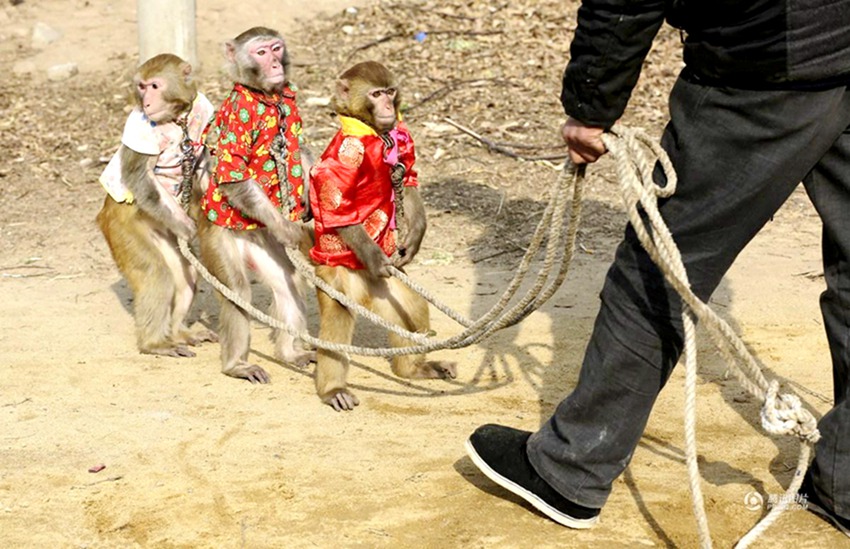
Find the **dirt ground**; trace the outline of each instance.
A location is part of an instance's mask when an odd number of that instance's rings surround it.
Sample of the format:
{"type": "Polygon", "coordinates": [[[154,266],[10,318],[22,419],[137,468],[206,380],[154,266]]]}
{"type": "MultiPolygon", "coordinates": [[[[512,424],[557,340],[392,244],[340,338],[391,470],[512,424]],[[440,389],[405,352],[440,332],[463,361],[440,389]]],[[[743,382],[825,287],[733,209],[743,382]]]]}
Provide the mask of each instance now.
{"type": "MultiPolygon", "coordinates": [[[[27,0],[0,5],[0,67],[8,77],[0,83],[0,130],[6,152],[0,175],[0,381],[0,544],[6,547],[695,547],[698,542],[684,467],[682,371],[677,371],[661,396],[629,468],[616,485],[597,528],[579,533],[558,527],[485,479],[464,455],[463,441],[478,425],[494,421],[534,431],[573,386],[598,304],[597,294],[625,220],[609,159],[590,169],[578,254],[564,285],[549,303],[518,325],[462,350],[433,353],[459,363],[459,378],[450,382],[409,382],[393,378],[384,359],[355,357],[349,380],[362,405],[343,415],[318,402],[311,372],[274,361],[266,327],[255,323],[251,358],[271,371],[271,385],[253,385],[220,375],[217,343],[199,347],[195,358],[172,359],[141,355],[134,348],[131,296],[92,221],[104,197],[96,178],[121,138],[127,77],[137,63],[135,3],[113,0],[27,0]],[[60,39],[43,48],[30,43],[36,21],[60,31],[60,39]],[[77,62],[80,73],[60,83],[46,79],[49,66],[77,62]]],[[[409,275],[445,302],[474,319],[498,300],[521,257],[557,174],[551,162],[530,162],[493,152],[445,122],[449,117],[495,142],[528,144],[511,149],[526,154],[553,155],[562,114],[556,96],[577,6],[575,2],[387,2],[327,0],[267,2],[255,15],[224,0],[198,0],[199,81],[213,103],[221,100],[228,84],[218,70],[222,41],[257,23],[277,27],[288,35],[308,138],[320,150],[335,129],[324,100],[331,92],[334,77],[348,62],[379,57],[404,77],[408,123],[417,139],[420,175],[429,211],[430,233],[409,275]],[[428,31],[425,40],[413,40],[415,31],[428,31]]],[[[797,393],[818,416],[831,406],[831,372],[816,298],[823,287],[819,255],[819,221],[800,190],[744,253],[711,301],[785,390],[797,393]]],[[[797,441],[766,436],[758,424],[759,405],[731,378],[709,339],[701,336],[698,435],[702,482],[715,547],[731,547],[765,512],[746,506],[756,492],[766,503],[787,487],[797,458],[797,441]]],[[[624,121],[659,136],[665,116],[663,99],[679,64],[676,33],[663,30],[624,121]]],[[[794,509],[784,514],[755,546],[838,547],[848,540],[809,513],[794,509]]],[[[204,283],[192,317],[215,328],[218,307],[209,286],[204,283]]],[[[434,310],[434,326],[440,338],[460,332],[460,326],[434,310]]],[[[362,324],[356,339],[362,344],[382,344],[382,333],[362,324]]],[[[315,297],[309,292],[312,330],[316,328],[315,297]]],[[[269,296],[257,287],[257,304],[267,304],[269,296]]]]}

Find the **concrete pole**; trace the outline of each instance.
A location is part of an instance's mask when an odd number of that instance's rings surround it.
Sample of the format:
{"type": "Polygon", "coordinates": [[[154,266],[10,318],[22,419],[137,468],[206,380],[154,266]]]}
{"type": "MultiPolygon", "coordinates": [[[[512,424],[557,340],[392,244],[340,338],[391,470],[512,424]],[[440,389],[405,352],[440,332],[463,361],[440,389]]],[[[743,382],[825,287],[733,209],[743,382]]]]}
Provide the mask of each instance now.
{"type": "Polygon", "coordinates": [[[198,63],[196,32],[196,0],[137,0],[137,13],[139,44],[139,62],[142,63],[155,55],[162,53],[173,53],[188,61],[197,71],[198,63]]]}

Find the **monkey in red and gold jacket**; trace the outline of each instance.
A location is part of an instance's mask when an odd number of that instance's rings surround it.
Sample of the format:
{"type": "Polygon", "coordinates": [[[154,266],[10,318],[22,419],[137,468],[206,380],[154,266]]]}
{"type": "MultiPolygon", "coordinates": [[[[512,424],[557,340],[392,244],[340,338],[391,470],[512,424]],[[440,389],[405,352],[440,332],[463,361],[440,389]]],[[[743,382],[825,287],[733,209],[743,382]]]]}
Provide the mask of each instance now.
{"type": "MultiPolygon", "coordinates": [[[[391,72],[378,62],[363,62],[345,71],[338,80],[334,105],[342,126],[313,169],[309,194],[312,213],[315,221],[315,244],[309,254],[318,265],[316,274],[335,289],[384,318],[412,332],[425,333],[430,329],[428,302],[390,274],[389,266],[401,267],[410,262],[419,250],[426,227],[425,210],[418,188],[413,141],[406,127],[399,119],[400,95],[391,72]],[[399,228],[404,229],[404,238],[399,244],[395,238],[399,228]]],[[[343,354],[319,349],[317,354],[316,385],[319,397],[337,411],[352,410],[360,400],[346,388],[348,358],[343,354]]],[[[319,289],[320,339],[349,344],[352,339],[355,321],[353,313],[319,289]]],[[[425,355],[394,356],[391,363],[393,372],[401,378],[456,378],[456,367],[453,362],[425,360],[425,355]]],[[[390,332],[390,344],[395,347],[411,345],[408,340],[390,332]]]]}

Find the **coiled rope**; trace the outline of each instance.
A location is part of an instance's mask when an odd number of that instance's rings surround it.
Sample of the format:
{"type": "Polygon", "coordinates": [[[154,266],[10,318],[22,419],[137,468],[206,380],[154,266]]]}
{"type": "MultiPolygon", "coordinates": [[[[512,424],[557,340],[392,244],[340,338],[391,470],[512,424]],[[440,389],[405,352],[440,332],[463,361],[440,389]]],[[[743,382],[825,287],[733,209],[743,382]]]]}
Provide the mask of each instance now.
{"type": "MultiPolygon", "coordinates": [[[[684,428],[690,491],[701,547],[706,549],[712,546],[700,483],[696,443],[696,319],[703,323],[735,376],[747,391],[762,402],[761,420],[763,428],[771,434],[793,434],[800,439],[801,449],[795,474],[783,498],[737,543],[736,548],[746,548],[766,530],[793,501],[808,466],[813,446],[820,438],[815,419],[795,395],[778,393],[779,383],[765,378],[759,365],[733,330],[692,292],[681,256],[658,210],[658,199],[673,195],[677,182],[675,172],[664,150],[642,132],[615,125],[602,139],[614,160],[628,217],[641,243],[683,302],[682,316],[685,339],[682,358],[685,364],[685,409],[684,428]],[[654,185],[652,171],[658,162],[668,179],[665,188],[654,185]]],[[[527,251],[499,301],[477,321],[470,321],[444,304],[397,269],[391,269],[392,274],[466,329],[457,335],[441,340],[410,332],[381,318],[334,289],[318,277],[298,249],[287,248],[287,254],[302,276],[358,315],[417,344],[406,347],[362,347],[321,340],[305,332],[297,332],[284,323],[258,310],[216,279],[192,253],[185,239],[178,239],[180,251],[211,285],[228,299],[258,320],[274,328],[283,330],[315,347],[342,353],[389,357],[465,347],[474,344],[498,330],[515,325],[547,301],[565,280],[574,254],[576,237],[581,215],[584,165],[576,167],[567,162],[550,195],[527,251]],[[543,265],[533,284],[513,306],[507,307],[517,294],[535,258],[541,249],[544,238],[547,242],[543,265]],[[569,223],[564,223],[570,191],[572,195],[569,223]]]]}
{"type": "Polygon", "coordinates": [[[765,378],[758,363],[731,328],[692,292],[680,254],[658,210],[658,198],[673,195],[676,187],[676,175],[666,154],[661,147],[641,133],[626,128],[616,126],[601,138],[614,159],[628,216],[643,246],[684,302],[682,314],[685,336],[683,357],[685,365],[685,424],[686,458],[693,509],[696,517],[701,547],[710,548],[712,544],[701,491],[696,445],[696,382],[697,378],[695,320],[699,320],[708,330],[734,375],[749,393],[762,402],[761,421],[763,428],[771,434],[793,434],[800,439],[800,453],[795,474],[783,498],[737,544],[738,549],[747,547],[765,531],[793,501],[807,468],[813,447],[820,437],[814,417],[805,409],[797,395],[778,394],[779,383],[765,378]],[[657,160],[667,177],[667,184],[663,188],[653,184],[652,173],[657,160]],[[651,157],[646,154],[647,149],[652,153],[651,157]]]}

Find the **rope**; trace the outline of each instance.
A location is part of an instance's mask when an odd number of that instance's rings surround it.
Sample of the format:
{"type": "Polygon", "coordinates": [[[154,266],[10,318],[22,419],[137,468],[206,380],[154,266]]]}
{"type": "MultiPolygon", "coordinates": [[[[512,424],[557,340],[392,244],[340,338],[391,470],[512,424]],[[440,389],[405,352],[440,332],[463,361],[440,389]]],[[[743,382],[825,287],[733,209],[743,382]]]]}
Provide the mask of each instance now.
{"type": "Polygon", "coordinates": [[[413,333],[385,320],[347,297],[319,278],[302,254],[294,248],[287,248],[286,253],[298,271],[306,280],[338,301],[357,315],[416,344],[405,347],[361,347],[318,339],[305,332],[298,332],[286,324],[260,311],[214,277],[191,251],[185,239],[178,241],[180,251],[207,281],[226,298],[258,320],[274,328],[282,330],[318,348],[357,355],[390,357],[431,352],[436,350],[462,348],[474,344],[498,330],[516,324],[542,305],[552,296],[566,277],[573,256],[582,203],[581,183],[584,171],[566,165],[549,199],[528,248],[513,278],[500,299],[485,315],[473,322],[440,302],[436,298],[396,268],[391,269],[392,274],[449,317],[467,328],[453,337],[440,340],[433,339],[424,334],[413,333]],[[513,307],[507,307],[516,295],[547,235],[548,239],[543,266],[533,285],[513,307]],[[565,208],[572,187],[573,199],[568,232],[564,236],[565,208]],[[555,278],[550,280],[552,269],[558,268],[555,278]]]}
{"type": "MultiPolygon", "coordinates": [[[[793,434],[801,440],[801,448],[796,471],[784,497],[768,514],[739,541],[736,547],[746,548],[772,524],[794,499],[807,469],[813,446],[820,438],[815,419],[795,395],[779,394],[779,383],[765,378],[758,363],[732,329],[692,292],[681,256],[658,210],[658,198],[670,197],[676,190],[676,174],[664,150],[641,132],[616,126],[601,138],[614,159],[628,218],[644,248],[682,299],[682,317],[684,330],[685,396],[684,432],[690,491],[701,547],[710,548],[712,543],[701,490],[696,443],[696,320],[703,323],[735,376],[748,392],[763,402],[761,418],[763,428],[771,434],[793,434]],[[661,166],[668,180],[664,188],[655,185],[651,176],[656,163],[661,166]]],[[[185,239],[178,239],[180,251],[213,287],[238,306],[265,324],[285,331],[316,347],[341,353],[388,357],[467,347],[503,328],[515,325],[546,302],[565,280],[573,257],[581,211],[584,165],[575,167],[568,162],[553,189],[527,250],[502,296],[482,317],[473,322],[443,304],[399,270],[392,268],[392,274],[445,314],[467,328],[459,334],[441,341],[407,331],[364,308],[320,279],[302,255],[294,249],[287,249],[287,254],[302,276],[358,315],[417,344],[413,346],[386,348],[352,346],[321,340],[305,332],[297,332],[284,323],[258,310],[216,279],[192,253],[185,239]],[[509,308],[545,238],[547,243],[543,266],[532,285],[517,303],[509,308]],[[568,197],[572,189],[572,202],[568,231],[564,229],[568,197]],[[553,269],[558,269],[555,277],[549,280],[553,269]]]]}
{"type": "Polygon", "coordinates": [[[700,484],[696,445],[695,385],[697,376],[695,334],[695,320],[705,325],[736,377],[748,392],[763,402],[761,417],[763,428],[771,434],[793,434],[800,439],[801,449],[795,475],[779,505],[774,506],[768,514],[739,541],[736,547],[746,548],[772,524],[794,499],[806,471],[813,446],[820,438],[815,419],[796,396],[778,393],[779,385],[777,381],[768,382],[755,359],[732,329],[692,292],[681,257],[658,209],[658,198],[669,196],[676,190],[675,172],[663,149],[644,135],[633,130],[615,126],[609,134],[603,135],[602,139],[614,159],[629,219],[641,243],[671,285],[681,296],[683,303],[682,317],[685,335],[684,361],[685,365],[685,426],[686,458],[693,506],[698,528],[701,548],[711,548],[711,539],[700,484]],[[656,160],[666,175],[667,185],[663,188],[653,184],[652,175],[656,160]],[[645,149],[652,151],[652,159],[646,154],[645,149]]]}

